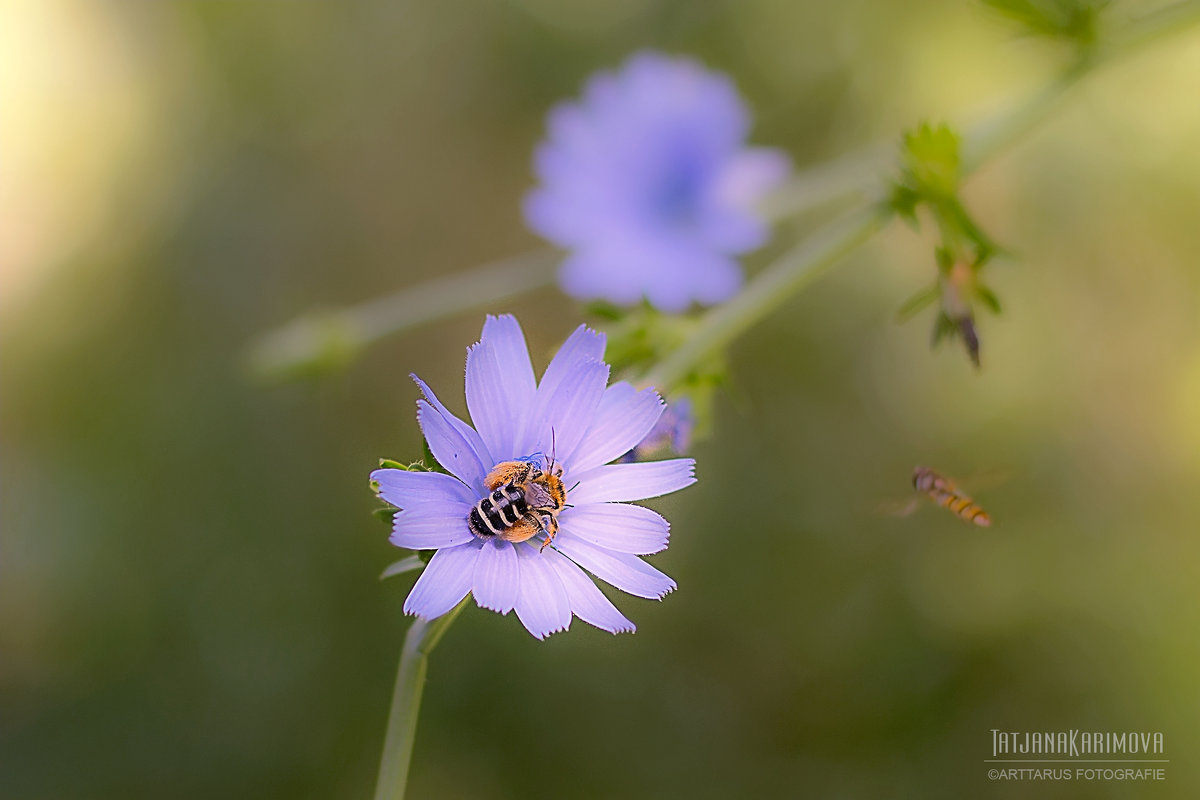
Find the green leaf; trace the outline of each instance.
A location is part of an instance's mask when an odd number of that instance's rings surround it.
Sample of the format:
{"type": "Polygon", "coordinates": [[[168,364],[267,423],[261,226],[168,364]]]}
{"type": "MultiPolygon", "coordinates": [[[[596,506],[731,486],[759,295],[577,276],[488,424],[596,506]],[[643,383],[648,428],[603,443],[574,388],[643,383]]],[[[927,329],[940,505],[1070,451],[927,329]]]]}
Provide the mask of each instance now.
{"type": "Polygon", "coordinates": [[[1002,313],[1001,305],[997,297],[991,289],[981,283],[977,282],[975,286],[975,292],[980,302],[993,313],[998,315],[1002,313]]]}
{"type": "Polygon", "coordinates": [[[406,573],[411,571],[423,569],[427,562],[423,560],[417,555],[414,554],[391,564],[386,568],[380,576],[381,581],[385,579],[406,573]]]}
{"type": "Polygon", "coordinates": [[[958,333],[958,328],[954,321],[949,318],[945,313],[939,313],[934,325],[931,344],[933,346],[937,346],[943,338],[952,338],[958,333]]]}
{"type": "Polygon", "coordinates": [[[1027,34],[1071,41],[1083,46],[1089,46],[1096,41],[1100,16],[1111,0],[982,0],[983,4],[1024,28],[1027,34]]]}
{"type": "Polygon", "coordinates": [[[934,126],[926,122],[904,135],[902,154],[904,169],[905,185],[914,193],[927,202],[936,202],[941,199],[955,197],[960,179],[960,136],[944,123],[934,126]]]}
{"type": "Polygon", "coordinates": [[[917,313],[938,300],[940,296],[940,287],[935,284],[911,296],[903,303],[896,313],[896,321],[900,323],[905,322],[910,319],[917,313]]]}
{"type": "Polygon", "coordinates": [[[935,258],[939,271],[943,275],[948,275],[953,267],[955,262],[955,258],[952,252],[946,247],[937,247],[935,250],[935,258]]]}
{"type": "Polygon", "coordinates": [[[437,461],[429,447],[428,442],[422,439],[422,461],[410,466],[411,471],[415,465],[423,468],[414,471],[440,472],[438,473],[449,474],[437,461]]]}
{"type": "Polygon", "coordinates": [[[584,308],[586,314],[611,322],[620,320],[626,316],[626,310],[606,301],[599,300],[587,303],[584,308]]]}
{"type": "Polygon", "coordinates": [[[919,228],[919,222],[916,214],[916,210],[920,202],[920,195],[908,186],[898,183],[893,185],[891,196],[889,200],[889,204],[893,211],[908,224],[915,229],[919,228]]]}

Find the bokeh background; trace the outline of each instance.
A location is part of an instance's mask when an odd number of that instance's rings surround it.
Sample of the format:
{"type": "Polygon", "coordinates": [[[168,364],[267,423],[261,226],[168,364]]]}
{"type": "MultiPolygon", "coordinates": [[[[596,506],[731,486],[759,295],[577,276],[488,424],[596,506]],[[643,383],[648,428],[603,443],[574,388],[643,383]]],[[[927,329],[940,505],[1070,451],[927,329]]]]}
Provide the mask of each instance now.
{"type": "MultiPolygon", "coordinates": [[[[922,119],[970,120],[1036,87],[1062,65],[1063,54],[975,4],[959,2],[620,2],[294,3],[6,1],[0,26],[0,334],[3,350],[0,582],[0,795],[6,798],[368,797],[373,785],[412,577],[376,580],[395,558],[365,478],[381,455],[406,460],[420,453],[409,371],[419,372],[460,412],[463,349],[478,337],[482,313],[464,313],[384,341],[344,371],[302,383],[260,384],[244,371],[245,348],[262,333],[316,307],[351,304],[538,245],[518,210],[547,108],[642,47],[691,54],[733,76],[756,113],[755,143],[784,147],[801,168],[890,139],[922,119]]],[[[1192,797],[1200,795],[1200,537],[1199,113],[1200,29],[1105,68],[1073,92],[1039,130],[970,179],[966,198],[986,228],[1018,255],[988,268],[1006,314],[981,320],[984,369],[977,374],[955,346],[929,351],[930,313],[898,326],[894,310],[933,277],[932,241],[899,224],[736,342],[713,436],[695,447],[700,483],[656,506],[673,520],[672,548],[651,560],[680,583],[663,603],[618,597],[639,633],[615,638],[583,625],[538,644],[511,618],[469,608],[434,654],[410,785],[410,797],[1192,797]],[[1169,763],[1164,784],[994,784],[985,779],[993,729],[1163,731],[1169,763]],[[906,499],[916,462],[961,478],[996,519],[991,530],[972,529],[932,506],[903,519],[880,511],[906,499]],[[971,475],[999,473],[1008,479],[971,486],[971,475]]],[[[584,311],[547,289],[491,308],[518,314],[541,366],[584,311]]],[[[1118,2],[1115,22],[1150,6],[1118,2]]],[[[783,245],[747,259],[752,272],[783,245]]]]}

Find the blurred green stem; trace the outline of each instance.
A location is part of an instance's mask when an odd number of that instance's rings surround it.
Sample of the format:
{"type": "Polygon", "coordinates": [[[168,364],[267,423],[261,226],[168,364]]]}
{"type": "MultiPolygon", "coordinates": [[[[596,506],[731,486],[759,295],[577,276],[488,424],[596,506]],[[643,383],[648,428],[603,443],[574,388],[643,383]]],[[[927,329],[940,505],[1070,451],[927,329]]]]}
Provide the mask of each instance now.
{"type": "MultiPolygon", "coordinates": [[[[764,269],[750,281],[736,298],[703,314],[692,337],[644,375],[640,383],[665,392],[676,388],[700,362],[712,355],[826,271],[882,229],[893,213],[883,200],[877,198],[833,222],[764,269]]],[[[1053,80],[1008,111],[970,130],[964,138],[962,170],[964,177],[1024,135],[1046,118],[1072,86],[1099,66],[1200,21],[1200,0],[1184,0],[1129,22],[1053,80]]],[[[854,167],[853,160],[841,160],[837,169],[830,172],[822,184],[829,190],[847,194],[851,189],[878,198],[887,195],[888,180],[877,178],[873,186],[860,185],[861,171],[854,167]]],[[[857,157],[872,162],[878,157],[873,149],[857,157]]]]}
{"type": "Polygon", "coordinates": [[[427,673],[428,657],[443,635],[469,601],[468,596],[447,614],[432,620],[416,619],[408,630],[403,646],[392,701],[374,800],[402,800],[405,794],[422,695],[427,673]]]}
{"type": "Polygon", "coordinates": [[[870,147],[809,167],[797,173],[763,202],[759,210],[764,217],[773,222],[797,217],[839,200],[861,199],[875,190],[881,174],[887,170],[894,154],[894,146],[889,142],[870,147]]]}
{"type": "MultiPolygon", "coordinates": [[[[252,372],[260,378],[279,379],[341,366],[353,360],[362,349],[382,338],[452,314],[521,295],[552,284],[560,255],[550,249],[523,254],[451,275],[356,306],[311,314],[263,336],[252,348],[249,359],[252,372]]],[[[757,316],[774,309],[782,298],[767,298],[756,286],[761,280],[783,292],[796,292],[841,256],[868,240],[882,225],[877,208],[867,208],[851,215],[858,225],[836,221],[817,246],[806,243],[760,274],[733,303],[746,305],[728,312],[724,306],[710,311],[702,321],[700,335],[646,378],[664,390],[684,377],[691,364],[745,329],[757,316]],[[789,278],[781,265],[806,277],[789,278]]],[[[969,131],[963,147],[963,173],[969,173],[1044,119],[1071,86],[1093,69],[1200,21],[1200,0],[1184,0],[1130,21],[1086,52],[1054,80],[1010,110],[969,131]]],[[[892,147],[874,146],[800,172],[765,202],[761,212],[772,221],[796,216],[840,199],[858,198],[861,206],[873,206],[880,193],[892,147]]]]}
{"type": "Polygon", "coordinates": [[[548,248],[523,254],[452,274],[352,307],[312,313],[265,335],[253,344],[249,356],[249,365],[253,374],[261,379],[280,379],[343,365],[354,359],[361,350],[382,338],[458,312],[512,298],[552,284],[560,255],[548,248]]]}
{"type": "Polygon", "coordinates": [[[837,263],[840,259],[871,238],[890,218],[891,210],[880,202],[854,212],[827,226],[758,274],[734,299],[707,312],[694,334],[648,373],[640,383],[666,392],[678,385],[699,362],[746,330],[837,263]]]}

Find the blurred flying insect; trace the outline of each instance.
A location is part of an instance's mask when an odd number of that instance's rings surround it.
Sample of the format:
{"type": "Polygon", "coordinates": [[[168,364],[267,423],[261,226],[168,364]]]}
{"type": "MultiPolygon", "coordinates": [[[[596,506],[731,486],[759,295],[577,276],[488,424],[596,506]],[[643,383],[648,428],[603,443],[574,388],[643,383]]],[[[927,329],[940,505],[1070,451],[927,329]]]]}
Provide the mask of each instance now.
{"type": "Polygon", "coordinates": [[[985,528],[991,525],[991,518],[974,500],[963,492],[949,479],[926,467],[917,466],[914,470],[912,481],[915,490],[929,497],[932,501],[948,510],[963,520],[985,528]]]}

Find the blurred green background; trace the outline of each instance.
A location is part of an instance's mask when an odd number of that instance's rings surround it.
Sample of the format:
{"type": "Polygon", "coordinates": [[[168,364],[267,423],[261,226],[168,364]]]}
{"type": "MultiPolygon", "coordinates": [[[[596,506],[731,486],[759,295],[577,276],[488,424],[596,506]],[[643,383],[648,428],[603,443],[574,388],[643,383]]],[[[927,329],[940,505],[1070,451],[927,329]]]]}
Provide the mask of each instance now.
{"type": "MultiPolygon", "coordinates": [[[[259,386],[243,372],[244,349],[258,335],[316,307],[349,304],[538,245],[518,211],[547,108],[641,47],[690,54],[732,74],[756,112],[755,143],[784,147],[801,168],[888,139],[924,118],[969,120],[1036,87],[1061,65],[1061,54],[971,2],[750,2],[138,3],[4,2],[0,28],[2,436],[0,574],[0,797],[15,798],[369,797],[374,782],[411,579],[375,580],[402,552],[389,546],[365,478],[381,455],[406,460],[419,452],[412,370],[460,412],[463,349],[478,337],[483,314],[467,313],[381,343],[345,372],[307,383],[259,386]]],[[[434,654],[410,785],[410,797],[1200,797],[1200,606],[1197,602],[1200,454],[1200,147],[1200,29],[1175,37],[1092,76],[1036,133],[971,178],[966,199],[986,227],[1020,256],[987,268],[1007,313],[981,321],[984,369],[976,375],[956,345],[929,352],[931,313],[897,326],[895,308],[933,277],[932,242],[899,224],[736,343],[714,436],[696,447],[699,484],[655,505],[673,521],[672,548],[651,560],[680,583],[662,603],[615,597],[639,633],[615,638],[583,625],[538,644],[513,619],[469,608],[434,654]],[[1165,784],[988,782],[991,730],[1163,731],[1169,763],[1165,784]],[[1001,471],[1009,480],[975,488],[995,527],[975,530],[934,507],[900,519],[879,510],[906,498],[916,462],[961,478],[1001,471]]],[[[582,315],[579,306],[549,289],[490,309],[518,314],[539,367],[582,315]]],[[[1113,9],[1116,21],[1150,6],[1128,2],[1113,9]]]]}

